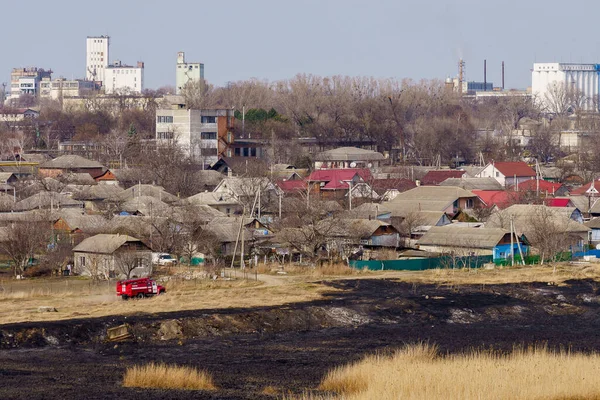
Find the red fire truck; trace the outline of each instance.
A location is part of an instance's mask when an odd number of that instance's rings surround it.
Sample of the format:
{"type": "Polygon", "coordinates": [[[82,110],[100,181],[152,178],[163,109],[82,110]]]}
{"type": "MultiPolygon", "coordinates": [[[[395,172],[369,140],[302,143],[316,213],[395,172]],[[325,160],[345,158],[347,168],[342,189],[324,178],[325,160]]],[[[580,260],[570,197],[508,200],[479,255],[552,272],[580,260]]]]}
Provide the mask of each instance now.
{"type": "Polygon", "coordinates": [[[150,278],[139,278],[137,279],[133,279],[121,281],[118,281],[116,285],[117,295],[122,297],[122,299],[126,300],[133,297],[140,298],[149,297],[167,292],[164,286],[158,285],[156,281],[150,278]]]}

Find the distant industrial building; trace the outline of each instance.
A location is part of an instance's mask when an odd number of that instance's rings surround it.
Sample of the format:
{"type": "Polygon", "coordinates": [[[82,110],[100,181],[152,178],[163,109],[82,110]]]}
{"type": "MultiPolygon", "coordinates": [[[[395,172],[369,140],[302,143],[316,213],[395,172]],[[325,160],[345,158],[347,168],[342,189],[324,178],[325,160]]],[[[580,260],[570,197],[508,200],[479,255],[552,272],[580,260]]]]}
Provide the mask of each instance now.
{"type": "Polygon", "coordinates": [[[105,76],[106,80],[103,86],[106,94],[122,93],[125,94],[141,94],[144,87],[144,63],[139,61],[135,67],[123,64],[118,60],[105,68],[105,76]]]}
{"type": "Polygon", "coordinates": [[[572,106],[568,104],[557,104],[571,101],[579,104],[572,104],[586,111],[598,111],[599,100],[600,64],[547,63],[535,63],[532,72],[532,96],[545,108],[547,112],[555,112],[563,110],[556,110],[557,107],[572,106]],[[560,92],[564,92],[565,96],[562,96],[560,92]]]}
{"type": "Polygon", "coordinates": [[[493,91],[494,87],[492,82],[477,82],[473,81],[467,82],[468,81],[459,82],[459,78],[446,78],[446,86],[457,92],[460,92],[464,94],[474,94],[475,92],[486,91],[493,91]],[[460,90],[460,86],[462,83],[462,90],[460,90]]]}
{"type": "Polygon", "coordinates": [[[109,64],[109,36],[88,36],[86,43],[86,79],[104,84],[105,80],[105,71],[109,64]]]}
{"type": "Polygon", "coordinates": [[[18,99],[21,95],[26,94],[37,96],[40,88],[40,82],[45,78],[51,79],[52,71],[36,67],[30,67],[28,68],[13,68],[11,74],[11,83],[9,99],[18,99]]]}
{"type": "Polygon", "coordinates": [[[234,142],[233,131],[234,119],[233,110],[227,109],[209,109],[197,110],[174,107],[173,109],[160,109],[156,111],[156,137],[158,144],[165,144],[171,142],[176,142],[188,151],[189,155],[197,162],[207,166],[216,163],[222,156],[232,156],[230,145],[234,142]]]}
{"type": "Polygon", "coordinates": [[[204,63],[185,63],[185,52],[179,52],[177,57],[176,74],[176,94],[180,94],[184,86],[189,82],[197,82],[204,79],[204,63]]]}
{"type": "Polygon", "coordinates": [[[80,97],[97,88],[95,82],[86,80],[67,80],[63,78],[60,78],[52,80],[49,78],[43,78],[40,84],[39,96],[43,98],[49,98],[53,100],[58,100],[67,97],[80,97]]]}

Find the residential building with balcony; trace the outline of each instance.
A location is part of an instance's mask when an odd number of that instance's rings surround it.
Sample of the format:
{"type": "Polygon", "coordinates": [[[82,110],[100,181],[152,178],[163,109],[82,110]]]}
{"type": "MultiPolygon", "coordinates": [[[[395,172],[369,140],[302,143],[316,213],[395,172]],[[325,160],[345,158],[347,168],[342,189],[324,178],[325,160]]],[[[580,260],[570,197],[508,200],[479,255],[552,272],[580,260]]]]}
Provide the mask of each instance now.
{"type": "Polygon", "coordinates": [[[157,144],[178,143],[191,156],[193,160],[206,166],[214,165],[222,156],[232,156],[231,145],[234,140],[234,119],[233,110],[227,109],[206,109],[198,110],[177,108],[179,109],[157,109],[156,114],[156,136],[157,144]]]}

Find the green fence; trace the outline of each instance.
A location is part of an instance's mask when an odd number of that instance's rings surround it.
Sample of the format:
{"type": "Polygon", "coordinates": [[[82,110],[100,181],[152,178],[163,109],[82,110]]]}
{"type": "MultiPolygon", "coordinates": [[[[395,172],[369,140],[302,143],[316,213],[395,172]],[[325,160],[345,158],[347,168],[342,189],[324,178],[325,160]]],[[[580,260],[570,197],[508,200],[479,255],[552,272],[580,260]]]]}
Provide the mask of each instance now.
{"type": "Polygon", "coordinates": [[[484,264],[493,262],[493,256],[456,257],[447,257],[399,260],[380,260],[358,261],[350,261],[350,266],[357,269],[380,270],[397,270],[416,271],[441,268],[478,268],[483,266],[484,264]]]}

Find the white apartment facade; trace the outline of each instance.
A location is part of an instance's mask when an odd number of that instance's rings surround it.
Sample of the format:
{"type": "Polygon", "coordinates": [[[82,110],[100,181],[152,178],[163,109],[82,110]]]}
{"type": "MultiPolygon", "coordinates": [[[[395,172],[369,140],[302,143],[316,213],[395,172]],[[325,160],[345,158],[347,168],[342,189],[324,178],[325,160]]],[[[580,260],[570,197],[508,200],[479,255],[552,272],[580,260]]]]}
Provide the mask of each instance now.
{"type": "Polygon", "coordinates": [[[88,36],[86,43],[86,80],[89,80],[104,83],[105,79],[105,71],[109,64],[109,36],[88,36]]]}
{"type": "Polygon", "coordinates": [[[184,86],[189,82],[196,82],[204,79],[204,63],[185,63],[185,52],[179,52],[177,57],[176,74],[176,94],[180,94],[184,86]]]}
{"type": "Polygon", "coordinates": [[[599,102],[600,64],[549,63],[534,63],[532,74],[532,96],[549,112],[554,112],[553,108],[557,108],[552,103],[553,92],[560,90],[572,90],[577,92],[579,97],[583,97],[581,104],[582,108],[587,111],[598,111],[599,102]]]}
{"type": "Polygon", "coordinates": [[[156,113],[156,137],[158,144],[165,144],[171,142],[176,142],[188,153],[195,162],[205,165],[212,165],[223,156],[231,156],[231,150],[230,146],[233,142],[233,111],[229,109],[194,110],[190,109],[158,109],[156,113]]]}
{"type": "Polygon", "coordinates": [[[138,62],[136,67],[123,64],[118,60],[113,64],[108,66],[105,70],[105,81],[103,85],[106,94],[113,94],[117,93],[124,94],[141,94],[144,88],[144,62],[138,62]]]}

